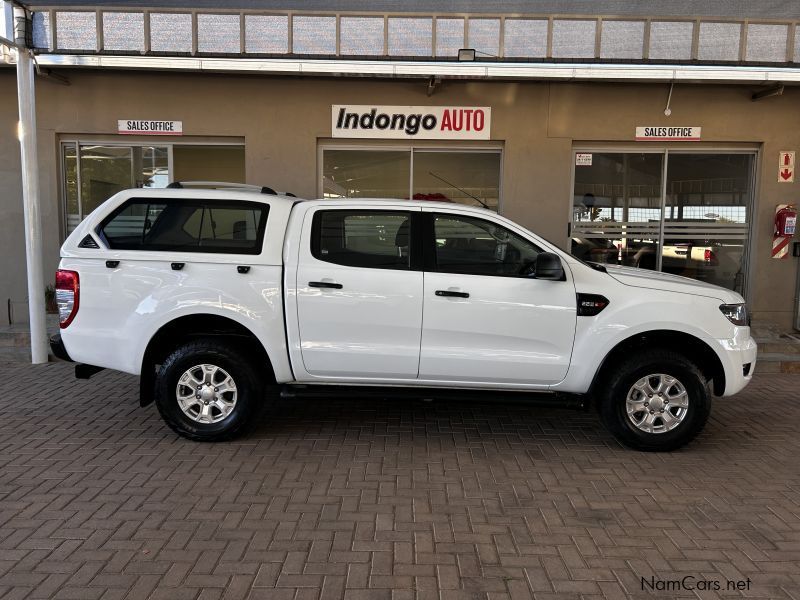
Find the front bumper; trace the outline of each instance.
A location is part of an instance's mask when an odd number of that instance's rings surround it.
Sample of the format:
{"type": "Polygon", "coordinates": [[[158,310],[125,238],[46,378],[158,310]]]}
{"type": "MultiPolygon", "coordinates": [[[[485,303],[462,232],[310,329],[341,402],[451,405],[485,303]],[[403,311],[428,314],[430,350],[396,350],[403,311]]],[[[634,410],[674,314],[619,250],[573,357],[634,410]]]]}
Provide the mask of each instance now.
{"type": "Polygon", "coordinates": [[[722,349],[724,358],[723,365],[725,372],[725,388],[723,396],[730,396],[739,392],[750,382],[755,371],[757,356],[757,343],[750,337],[749,330],[746,336],[739,336],[729,339],[716,340],[722,349]]]}
{"type": "Polygon", "coordinates": [[[67,351],[62,339],[61,334],[56,334],[50,337],[50,346],[52,354],[58,358],[65,361],[73,362],[67,351]]]}

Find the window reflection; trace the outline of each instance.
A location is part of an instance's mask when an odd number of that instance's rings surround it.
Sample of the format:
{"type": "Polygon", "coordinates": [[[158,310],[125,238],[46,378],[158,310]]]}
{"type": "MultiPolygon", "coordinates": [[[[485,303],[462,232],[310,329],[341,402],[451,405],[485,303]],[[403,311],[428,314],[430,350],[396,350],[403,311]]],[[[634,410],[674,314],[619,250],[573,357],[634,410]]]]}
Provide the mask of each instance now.
{"type": "Polygon", "coordinates": [[[586,260],[654,269],[701,280],[741,292],[744,288],[744,265],[752,191],[754,154],[748,153],[695,153],[670,151],[667,160],[666,198],[662,217],[662,169],[663,153],[593,153],[575,166],[571,247],[575,255],[586,260]]]}

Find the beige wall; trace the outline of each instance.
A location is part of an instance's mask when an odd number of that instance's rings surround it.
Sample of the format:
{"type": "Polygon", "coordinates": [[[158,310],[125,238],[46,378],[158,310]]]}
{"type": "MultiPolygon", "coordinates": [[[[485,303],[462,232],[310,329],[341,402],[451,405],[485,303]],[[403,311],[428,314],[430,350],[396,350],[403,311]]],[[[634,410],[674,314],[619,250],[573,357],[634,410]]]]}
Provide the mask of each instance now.
{"type": "Polygon", "coordinates": [[[23,218],[21,194],[20,159],[19,146],[16,139],[17,120],[16,79],[8,72],[0,71],[0,115],[0,270],[4,274],[0,279],[0,325],[7,323],[7,299],[12,296],[13,289],[15,297],[24,299],[25,281],[23,218]]]}
{"type": "Polygon", "coordinates": [[[245,150],[243,146],[219,146],[215,147],[203,146],[175,146],[173,150],[173,168],[172,179],[180,181],[207,181],[240,182],[246,180],[245,169],[245,150]]]}
{"type": "MultiPolygon", "coordinates": [[[[787,88],[783,96],[752,103],[750,86],[676,86],[672,100],[672,117],[663,116],[668,85],[445,82],[428,98],[425,83],[414,80],[386,80],[302,79],[211,75],[110,73],[95,71],[69,71],[70,87],[39,80],[37,87],[42,179],[49,244],[47,271],[54,269],[59,236],[56,157],[59,135],[114,135],[117,119],[146,118],[183,120],[184,141],[223,136],[246,140],[246,180],[309,197],[317,196],[317,141],[330,139],[330,104],[447,105],[487,105],[492,107],[492,138],[504,146],[503,213],[554,241],[565,245],[571,198],[571,150],[575,142],[634,144],[634,127],[645,125],[682,125],[703,127],[703,141],[690,147],[711,147],[721,144],[748,144],[762,149],[755,231],[757,237],[752,286],[755,314],[789,327],[798,259],[770,260],[772,211],[777,203],[797,200],[799,184],[777,184],[777,152],[800,147],[800,89],[787,88]]],[[[5,158],[0,171],[3,218],[0,244],[12,275],[10,284],[0,283],[3,303],[11,291],[24,298],[18,151],[13,129],[17,114],[11,94],[0,96],[0,156],[5,158]]],[[[13,72],[0,73],[3,89],[14,90],[13,72]]]]}

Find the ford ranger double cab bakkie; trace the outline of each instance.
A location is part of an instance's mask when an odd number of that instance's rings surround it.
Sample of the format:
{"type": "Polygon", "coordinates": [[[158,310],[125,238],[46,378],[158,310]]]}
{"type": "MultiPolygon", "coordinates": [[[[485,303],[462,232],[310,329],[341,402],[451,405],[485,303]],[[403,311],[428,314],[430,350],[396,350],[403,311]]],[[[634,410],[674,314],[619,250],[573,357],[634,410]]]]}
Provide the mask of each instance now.
{"type": "Polygon", "coordinates": [[[180,435],[199,441],[229,440],[254,423],[271,396],[307,393],[417,394],[422,397],[514,396],[595,407],[607,428],[623,445],[642,450],[670,450],[683,446],[699,433],[709,417],[712,396],[732,396],[751,380],[757,355],[743,298],[735,292],[682,277],[635,268],[585,263],[518,224],[488,210],[453,203],[380,199],[302,200],[264,188],[177,185],[169,189],[134,189],[118,193],[92,212],[65,241],[55,282],[61,330],[50,342],[56,356],[76,362],[76,375],[85,377],[104,368],[140,376],[140,403],[154,402],[167,424],[180,435]]]}

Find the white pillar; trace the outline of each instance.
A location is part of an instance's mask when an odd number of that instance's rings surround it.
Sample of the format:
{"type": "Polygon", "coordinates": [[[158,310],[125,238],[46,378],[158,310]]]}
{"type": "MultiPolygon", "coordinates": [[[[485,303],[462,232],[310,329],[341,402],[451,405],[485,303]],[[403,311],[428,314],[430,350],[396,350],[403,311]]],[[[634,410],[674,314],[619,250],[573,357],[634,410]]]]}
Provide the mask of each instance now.
{"type": "Polygon", "coordinates": [[[27,276],[30,324],[32,363],[39,364],[48,362],[48,340],[46,326],[45,288],[43,268],[43,251],[37,146],[37,135],[35,109],[34,64],[29,50],[23,47],[17,47],[17,77],[19,116],[19,136],[21,151],[21,165],[23,194],[27,276]]]}

